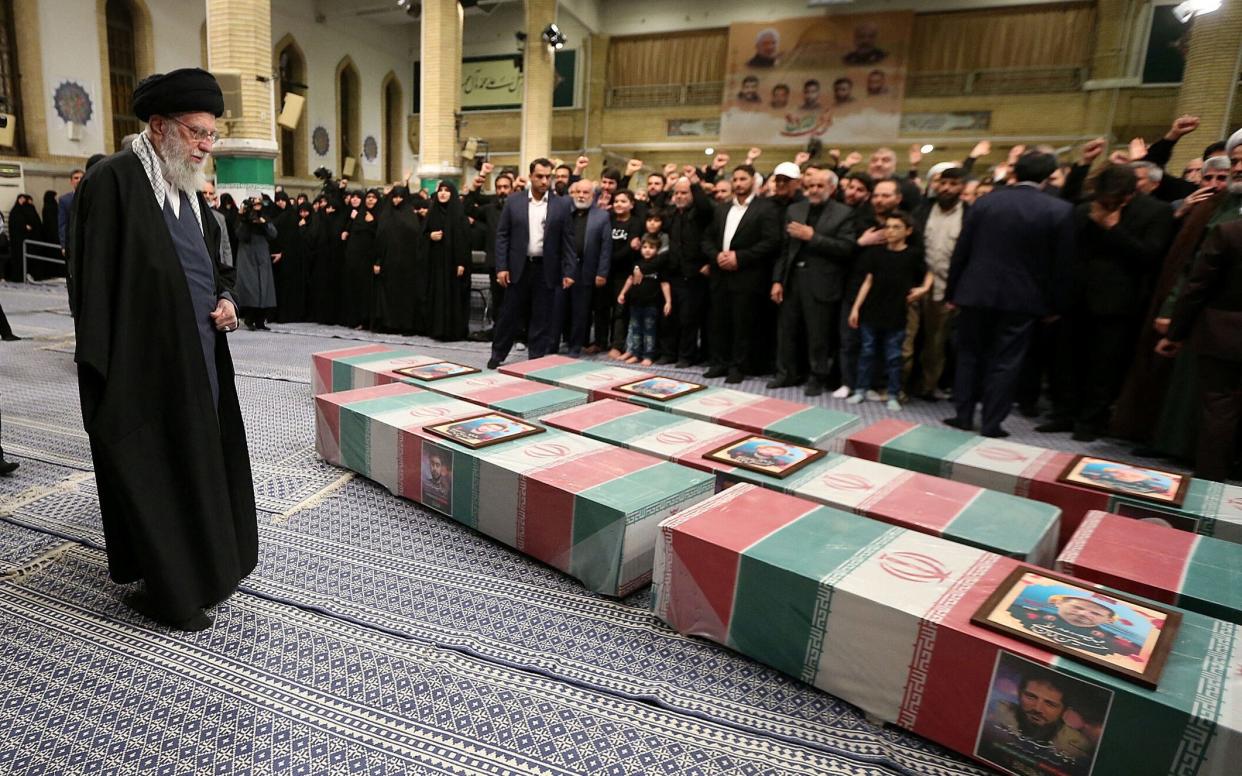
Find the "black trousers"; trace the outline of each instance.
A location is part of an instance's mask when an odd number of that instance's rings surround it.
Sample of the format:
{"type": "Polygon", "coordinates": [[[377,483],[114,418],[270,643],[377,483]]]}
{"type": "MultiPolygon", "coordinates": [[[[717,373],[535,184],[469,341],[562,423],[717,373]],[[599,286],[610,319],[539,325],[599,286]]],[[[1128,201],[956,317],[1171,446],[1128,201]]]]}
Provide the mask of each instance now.
{"type": "Polygon", "coordinates": [[[1195,464],[1195,477],[1223,481],[1229,476],[1234,460],[1238,426],[1242,416],[1242,362],[1226,360],[1200,354],[1198,358],[1198,374],[1201,396],[1201,405],[1195,464]]]}
{"type": "Polygon", "coordinates": [[[624,350],[627,331],[628,317],[625,306],[618,305],[616,301],[629,275],[611,275],[603,287],[594,288],[591,297],[591,311],[592,331],[587,342],[601,349],[613,349],[624,350]]]}
{"type": "Polygon", "coordinates": [[[7,337],[13,336],[13,332],[1,305],[0,307],[0,336],[7,337]]]}
{"type": "Polygon", "coordinates": [[[690,278],[673,278],[670,282],[673,304],[672,314],[663,320],[660,341],[660,353],[665,358],[694,364],[702,359],[700,341],[706,321],[708,290],[708,279],[700,274],[690,278]]]}
{"type": "Polygon", "coordinates": [[[542,259],[529,261],[519,280],[510,283],[505,292],[503,303],[494,331],[492,346],[492,358],[502,362],[506,359],[523,324],[528,322],[528,353],[530,358],[538,358],[548,354],[555,338],[559,338],[559,320],[560,304],[554,289],[548,284],[543,275],[542,259]]]}
{"type": "Polygon", "coordinates": [[[777,376],[802,379],[803,353],[808,354],[805,360],[811,375],[821,382],[826,382],[832,367],[834,344],[838,343],[837,324],[840,314],[840,299],[829,301],[827,290],[816,287],[814,280],[804,269],[794,266],[784,288],[784,297],[779,309],[777,352],[777,376]]]}
{"type": "Polygon", "coordinates": [[[710,336],[711,358],[712,365],[740,372],[745,371],[751,362],[752,352],[752,343],[756,342],[757,312],[763,302],[763,277],[758,270],[741,270],[728,273],[714,267],[710,282],[711,315],[710,336]]]}
{"type": "Polygon", "coordinates": [[[957,335],[958,355],[954,395],[957,418],[962,424],[972,424],[976,404],[982,403],[981,433],[995,434],[1011,410],[1024,358],[1034,330],[1036,319],[1033,315],[983,308],[961,307],[957,319],[957,335]]]}

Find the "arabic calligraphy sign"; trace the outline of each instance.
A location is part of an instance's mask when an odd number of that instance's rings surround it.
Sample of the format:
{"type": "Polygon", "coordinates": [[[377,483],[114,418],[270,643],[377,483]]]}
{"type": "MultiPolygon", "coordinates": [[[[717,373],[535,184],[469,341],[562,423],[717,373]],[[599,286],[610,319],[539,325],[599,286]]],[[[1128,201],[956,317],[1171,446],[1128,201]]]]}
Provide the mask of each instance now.
{"type": "MultiPolygon", "coordinates": [[[[513,55],[465,57],[462,64],[461,103],[462,111],[519,109],[522,101],[522,74],[513,55]]],[[[555,53],[556,82],[553,104],[554,109],[574,107],[576,80],[576,50],[564,50],[555,53]]]]}

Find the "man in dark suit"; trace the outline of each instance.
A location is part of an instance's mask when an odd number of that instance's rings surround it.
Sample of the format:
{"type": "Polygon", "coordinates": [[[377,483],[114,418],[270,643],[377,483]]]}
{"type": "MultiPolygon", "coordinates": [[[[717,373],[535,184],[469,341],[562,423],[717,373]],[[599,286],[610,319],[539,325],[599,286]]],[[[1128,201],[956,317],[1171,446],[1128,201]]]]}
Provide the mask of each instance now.
{"type": "Polygon", "coordinates": [[[703,250],[703,234],[712,224],[716,205],[700,186],[696,171],[693,178],[681,177],[672,183],[670,199],[672,207],[668,209],[666,229],[669,235],[669,258],[673,269],[670,282],[674,308],[661,338],[662,353],[665,359],[675,359],[678,367],[683,368],[699,362],[702,356],[699,346],[699,336],[704,327],[707,309],[709,264],[703,250]]]}
{"type": "Polygon", "coordinates": [[[572,254],[573,246],[569,224],[570,206],[568,198],[552,196],[549,190],[552,168],[550,160],[539,158],[529,164],[529,189],[507,197],[497,229],[496,242],[496,259],[497,281],[506,291],[503,305],[496,325],[488,368],[494,369],[506,359],[522,321],[529,321],[528,353],[531,358],[541,357],[551,351],[558,335],[555,314],[561,293],[565,257],[572,254]]]}
{"type": "Polygon", "coordinates": [[[1075,207],[1076,251],[1073,303],[1069,315],[1057,323],[1056,367],[1049,376],[1054,409],[1050,420],[1036,428],[1042,432],[1072,431],[1076,441],[1094,441],[1108,426],[1111,407],[1121,390],[1154,278],[1174,231],[1172,205],[1136,191],[1136,174],[1130,165],[1110,164],[1096,175],[1093,197],[1075,207]]]}
{"type": "Polygon", "coordinates": [[[958,310],[958,359],[954,395],[957,414],[945,422],[961,429],[972,429],[975,405],[982,401],[982,434],[993,438],[1009,435],[1000,427],[1011,408],[1022,363],[1037,319],[1059,315],[1067,307],[1074,242],[1073,208],[1069,203],[1045,194],[1043,188],[1057,167],[1056,156],[1032,151],[1019,158],[1014,166],[1016,185],[999,189],[978,201],[967,215],[952,257],[945,298],[958,310]]]}
{"type": "Polygon", "coordinates": [[[606,293],[612,246],[610,213],[595,206],[594,182],[584,178],[574,182],[569,189],[573,209],[568,230],[574,250],[562,256],[564,286],[570,317],[569,356],[579,357],[586,344],[592,316],[592,298],[594,294],[606,293]]]}
{"type": "Polygon", "coordinates": [[[780,223],[777,209],[769,202],[755,195],[755,169],[749,165],[740,165],[734,169],[732,176],[733,198],[719,205],[711,226],[704,235],[703,248],[710,260],[711,329],[710,334],[711,366],[703,375],[708,378],[727,376],[726,383],[742,382],[744,366],[751,360],[757,309],[764,301],[766,267],[770,267],[780,249],[780,223]]]}
{"type": "MultiPolygon", "coordinates": [[[[1242,416],[1242,263],[1242,221],[1235,220],[1220,224],[1206,239],[1194,269],[1176,306],[1166,337],[1155,348],[1160,355],[1173,357],[1193,331],[1198,359],[1198,376],[1202,400],[1196,450],[1195,477],[1223,481],[1229,476],[1234,459],[1237,429],[1242,416]]],[[[1242,189],[1242,154],[1235,154],[1233,168],[1234,185],[1242,189]]]]}
{"type": "Polygon", "coordinates": [[[804,391],[807,396],[820,396],[832,365],[832,343],[837,341],[836,327],[845,279],[855,247],[857,225],[852,208],[833,199],[839,181],[836,174],[827,170],[815,170],[802,182],[806,198],[794,202],[786,209],[784,245],[774,269],[770,298],[779,306],[777,373],[767,388],[776,388],[801,384],[804,378],[799,375],[799,343],[804,337],[809,354],[810,375],[804,391]]]}

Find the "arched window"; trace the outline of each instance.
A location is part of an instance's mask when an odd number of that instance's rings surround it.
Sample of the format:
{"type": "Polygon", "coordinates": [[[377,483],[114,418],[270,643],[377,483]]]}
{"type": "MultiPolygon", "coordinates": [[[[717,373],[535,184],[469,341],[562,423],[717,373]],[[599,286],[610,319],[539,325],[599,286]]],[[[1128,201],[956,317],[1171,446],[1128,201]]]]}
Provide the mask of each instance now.
{"type": "Polygon", "coordinates": [[[119,144],[125,135],[140,132],[141,124],[132,112],[133,92],[138,80],[138,73],[134,14],[127,0],[107,0],[105,13],[106,19],[108,65],[111,101],[114,144],[119,144]]]}
{"type": "MultiPolygon", "coordinates": [[[[276,59],[279,75],[279,96],[278,111],[284,107],[286,95],[291,93],[305,97],[306,85],[306,61],[298,45],[289,37],[278,43],[276,59]]],[[[307,123],[304,111],[295,130],[280,127],[279,145],[280,149],[280,171],[283,176],[291,177],[300,175],[307,176],[307,123]]]]}
{"type": "Polygon", "coordinates": [[[383,91],[384,163],[385,181],[389,183],[399,181],[403,178],[402,164],[404,157],[402,149],[405,145],[405,133],[404,128],[406,123],[401,86],[394,74],[390,73],[385,80],[383,91]]]}
{"type": "MultiPolygon", "coordinates": [[[[338,144],[338,171],[343,177],[346,173],[345,165],[347,157],[357,161],[362,148],[360,118],[360,81],[358,72],[351,59],[346,57],[338,67],[337,84],[338,129],[340,140],[338,144]]],[[[361,179],[361,168],[359,164],[353,171],[352,179],[361,179]]]]}
{"type": "Polygon", "coordinates": [[[8,100],[3,106],[3,112],[14,115],[16,119],[14,144],[9,151],[21,155],[25,153],[23,125],[24,116],[21,107],[21,99],[17,65],[18,61],[13,6],[13,0],[0,0],[0,94],[8,100]]]}

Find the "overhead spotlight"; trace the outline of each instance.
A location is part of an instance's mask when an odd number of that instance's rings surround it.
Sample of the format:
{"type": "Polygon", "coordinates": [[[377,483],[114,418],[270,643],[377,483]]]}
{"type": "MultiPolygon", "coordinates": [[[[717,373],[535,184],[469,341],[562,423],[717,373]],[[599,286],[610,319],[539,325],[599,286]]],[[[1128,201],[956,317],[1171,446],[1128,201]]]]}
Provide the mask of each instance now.
{"type": "Polygon", "coordinates": [[[714,147],[708,147],[704,149],[705,155],[710,156],[714,155],[715,151],[714,147]]]}
{"type": "Polygon", "coordinates": [[[402,10],[410,17],[416,19],[420,17],[421,13],[421,3],[417,0],[397,0],[397,7],[402,10]]]}
{"type": "Polygon", "coordinates": [[[923,144],[920,149],[921,153],[925,154],[930,153],[935,150],[935,146],[932,144],[923,144]]]}
{"type": "Polygon", "coordinates": [[[1194,17],[1213,12],[1219,9],[1222,4],[1222,0],[1185,0],[1173,8],[1172,12],[1175,18],[1181,23],[1185,23],[1194,17]]]}
{"type": "Polygon", "coordinates": [[[564,34],[554,22],[545,28],[542,33],[542,39],[546,44],[551,46],[557,50],[563,49],[567,39],[564,34]]]}

